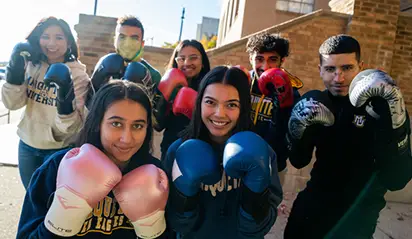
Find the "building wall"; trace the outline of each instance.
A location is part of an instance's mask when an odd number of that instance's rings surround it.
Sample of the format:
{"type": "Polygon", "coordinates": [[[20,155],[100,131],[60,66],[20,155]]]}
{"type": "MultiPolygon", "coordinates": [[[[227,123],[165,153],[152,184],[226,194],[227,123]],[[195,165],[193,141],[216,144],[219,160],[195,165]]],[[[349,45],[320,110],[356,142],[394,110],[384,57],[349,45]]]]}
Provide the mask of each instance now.
{"type": "MultiPolygon", "coordinates": [[[[221,22],[219,32],[223,32],[218,36],[218,46],[224,45],[237,40],[241,38],[254,33],[281,23],[302,15],[297,13],[276,10],[276,4],[277,0],[261,0],[257,1],[249,0],[225,0],[223,4],[221,16],[221,22]],[[223,17],[226,15],[236,15],[231,13],[232,9],[232,3],[234,6],[234,12],[236,12],[236,3],[238,2],[242,9],[239,9],[237,18],[233,20],[232,24],[230,24],[230,17],[227,19],[223,17]]],[[[330,8],[328,4],[329,0],[315,0],[314,7],[314,11],[321,9],[329,10],[330,8]]]]}
{"type": "Polygon", "coordinates": [[[218,32],[217,47],[221,46],[225,44],[239,40],[242,36],[242,28],[244,21],[243,15],[245,14],[245,8],[247,0],[224,0],[222,6],[222,11],[221,11],[219,27],[218,32]],[[233,12],[232,9],[232,3],[233,5],[233,12]]]}

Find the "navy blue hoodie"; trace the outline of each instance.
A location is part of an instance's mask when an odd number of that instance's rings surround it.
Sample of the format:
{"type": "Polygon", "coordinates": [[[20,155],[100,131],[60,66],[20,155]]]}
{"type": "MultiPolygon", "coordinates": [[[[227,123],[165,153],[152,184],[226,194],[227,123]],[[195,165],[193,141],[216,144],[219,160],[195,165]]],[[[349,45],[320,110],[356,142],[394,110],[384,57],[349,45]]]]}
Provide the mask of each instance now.
{"type": "MultiPolygon", "coordinates": [[[[56,178],[60,162],[69,149],[65,149],[57,152],[51,156],[36,170],[31,179],[31,181],[26,193],[19,223],[17,235],[17,239],[24,239],[28,238],[33,239],[37,238],[46,239],[63,238],[53,234],[47,230],[44,224],[44,220],[53,199],[56,188],[56,178]]],[[[110,192],[93,210],[85,221],[81,230],[74,238],[80,237],[86,239],[105,238],[134,239],[137,237],[133,227],[129,220],[122,212],[112,192],[110,192]]],[[[153,164],[158,167],[162,168],[159,160],[149,155],[146,157],[132,159],[123,173],[124,174],[144,164],[153,164]]],[[[168,234],[170,230],[166,230],[159,238],[174,238],[168,234]]]]}
{"type": "MultiPolygon", "coordinates": [[[[217,183],[213,185],[201,185],[200,200],[197,208],[193,211],[182,213],[177,212],[169,203],[166,209],[167,219],[170,228],[178,233],[178,238],[188,239],[193,238],[199,239],[206,238],[223,239],[256,238],[263,239],[275,223],[277,216],[277,207],[283,199],[282,191],[277,172],[273,175],[269,188],[274,200],[270,200],[270,206],[269,213],[259,224],[247,213],[241,207],[241,193],[243,185],[241,179],[233,178],[225,175],[222,165],[222,179],[217,183]]],[[[164,167],[172,185],[171,174],[176,151],[182,143],[182,139],[178,139],[170,147],[165,158],[164,167]]],[[[223,146],[212,145],[219,155],[223,156],[223,146]]],[[[277,171],[276,159],[272,165],[273,172],[277,171]]],[[[193,160],[201,160],[201,155],[193,155],[193,160]]],[[[170,187],[171,191],[175,187],[170,187]]]]}

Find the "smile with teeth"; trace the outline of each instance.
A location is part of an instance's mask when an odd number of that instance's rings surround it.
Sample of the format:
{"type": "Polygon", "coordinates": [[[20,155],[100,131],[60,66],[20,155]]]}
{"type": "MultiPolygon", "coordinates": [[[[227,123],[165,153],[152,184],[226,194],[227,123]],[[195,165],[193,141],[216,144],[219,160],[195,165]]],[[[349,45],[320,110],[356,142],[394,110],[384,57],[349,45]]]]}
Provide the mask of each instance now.
{"type": "Polygon", "coordinates": [[[210,120],[212,123],[213,124],[217,126],[224,126],[228,124],[230,122],[226,122],[216,121],[210,120]]]}

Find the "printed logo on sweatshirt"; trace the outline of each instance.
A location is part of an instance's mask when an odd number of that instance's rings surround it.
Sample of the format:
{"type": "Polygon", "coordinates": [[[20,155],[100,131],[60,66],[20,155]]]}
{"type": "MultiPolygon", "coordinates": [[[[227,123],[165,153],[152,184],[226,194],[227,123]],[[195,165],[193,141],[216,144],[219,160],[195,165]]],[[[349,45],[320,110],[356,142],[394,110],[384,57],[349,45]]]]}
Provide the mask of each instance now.
{"type": "Polygon", "coordinates": [[[51,86],[47,87],[44,82],[40,81],[38,81],[32,77],[28,77],[27,97],[30,99],[36,102],[47,105],[53,106],[57,106],[56,98],[57,96],[57,88],[51,86]]]}
{"type": "Polygon", "coordinates": [[[270,121],[272,116],[273,103],[271,98],[269,97],[265,97],[261,100],[261,95],[257,95],[252,93],[251,96],[251,118],[253,122],[257,111],[258,114],[257,119],[257,121],[270,121]],[[261,102],[259,105],[260,100],[261,102]]]}
{"type": "Polygon", "coordinates": [[[226,176],[226,174],[227,173],[223,172],[222,177],[220,181],[213,185],[207,185],[201,184],[201,190],[204,191],[209,191],[213,197],[216,197],[217,193],[225,191],[229,191],[234,190],[240,187],[241,179],[233,178],[229,177],[231,176],[226,176]]]}
{"type": "Polygon", "coordinates": [[[358,128],[363,128],[364,126],[364,122],[365,124],[366,119],[364,115],[354,115],[354,118],[352,123],[358,128]]]}
{"type": "Polygon", "coordinates": [[[106,196],[105,199],[100,201],[99,203],[88,216],[83,225],[80,231],[76,236],[83,236],[91,232],[99,232],[108,235],[112,234],[114,230],[119,229],[129,229],[134,230],[132,225],[127,217],[125,216],[116,200],[112,197],[106,196]]]}

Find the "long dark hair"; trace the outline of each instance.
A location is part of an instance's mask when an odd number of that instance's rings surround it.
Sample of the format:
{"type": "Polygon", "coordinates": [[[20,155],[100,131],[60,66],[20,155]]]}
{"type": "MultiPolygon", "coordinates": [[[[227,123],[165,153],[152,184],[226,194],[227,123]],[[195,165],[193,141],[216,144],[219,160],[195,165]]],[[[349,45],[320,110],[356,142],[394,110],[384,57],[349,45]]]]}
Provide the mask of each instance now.
{"type": "Polygon", "coordinates": [[[34,28],[29,34],[26,38],[27,40],[39,55],[33,58],[33,64],[37,64],[40,60],[47,61],[47,57],[43,53],[40,46],[40,38],[44,31],[49,27],[53,25],[59,26],[62,30],[65,35],[67,42],[70,47],[67,50],[65,54],[65,62],[70,61],[76,60],[79,58],[78,47],[75,40],[70,27],[67,22],[62,19],[57,18],[52,16],[45,18],[41,19],[34,28]]]}
{"type": "Polygon", "coordinates": [[[125,99],[131,100],[138,103],[144,107],[147,112],[147,128],[146,137],[142,146],[132,158],[139,157],[146,157],[151,153],[152,145],[152,110],[151,101],[144,86],[125,80],[111,80],[101,88],[95,94],[84,125],[80,132],[76,144],[77,148],[86,143],[92,144],[100,150],[104,151],[100,136],[100,129],[103,118],[106,111],[114,102],[125,99]]]}
{"type": "Polygon", "coordinates": [[[211,70],[201,81],[198,91],[195,108],[192,118],[189,124],[180,136],[185,140],[190,139],[199,139],[210,142],[208,130],[201,118],[201,105],[204,94],[207,87],[212,84],[219,83],[232,86],[236,88],[239,94],[240,108],[240,114],[236,125],[232,132],[232,134],[242,131],[251,130],[253,124],[250,117],[251,105],[251,98],[249,90],[249,82],[245,73],[237,67],[219,66],[211,70]]]}
{"type": "Polygon", "coordinates": [[[179,68],[175,59],[178,55],[179,53],[184,47],[191,46],[195,48],[200,52],[202,60],[202,66],[203,66],[197,77],[191,80],[190,84],[189,86],[194,89],[197,90],[199,86],[201,80],[210,70],[210,63],[208,57],[204,48],[202,44],[199,42],[195,40],[182,40],[176,47],[169,61],[169,62],[167,69],[175,68],[179,68]]]}

